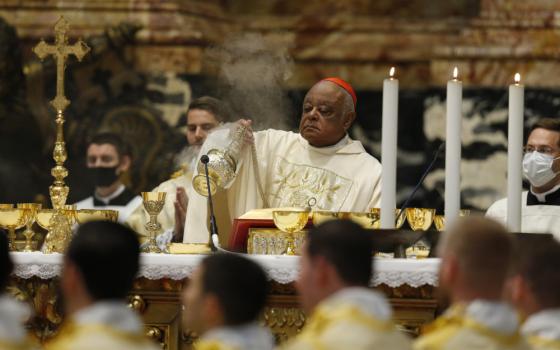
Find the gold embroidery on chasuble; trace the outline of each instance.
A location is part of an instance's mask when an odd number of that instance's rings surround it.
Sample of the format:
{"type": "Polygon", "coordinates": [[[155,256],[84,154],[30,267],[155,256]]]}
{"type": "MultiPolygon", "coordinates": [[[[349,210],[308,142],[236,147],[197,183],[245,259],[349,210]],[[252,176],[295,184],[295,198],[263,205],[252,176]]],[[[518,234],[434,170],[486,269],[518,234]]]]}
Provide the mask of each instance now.
{"type": "Polygon", "coordinates": [[[273,169],[272,183],[269,194],[270,202],[273,207],[307,207],[310,199],[314,198],[316,202],[314,209],[318,209],[335,211],[339,211],[346,200],[350,192],[353,183],[352,180],[338,175],[332,171],[316,167],[300,164],[292,163],[283,158],[278,158],[273,169]]]}

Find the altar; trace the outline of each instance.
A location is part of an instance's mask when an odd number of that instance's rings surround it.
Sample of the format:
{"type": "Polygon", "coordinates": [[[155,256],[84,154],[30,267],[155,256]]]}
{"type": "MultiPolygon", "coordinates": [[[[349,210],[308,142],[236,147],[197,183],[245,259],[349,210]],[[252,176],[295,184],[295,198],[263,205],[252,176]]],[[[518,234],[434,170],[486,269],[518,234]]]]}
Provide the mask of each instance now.
{"type": "MultiPolygon", "coordinates": [[[[196,335],[181,329],[181,291],[204,255],[142,254],[140,270],[133,289],[129,296],[129,305],[140,313],[144,321],[146,334],[162,345],[162,349],[189,349],[196,335]]],[[[402,329],[413,336],[417,334],[421,326],[434,318],[438,303],[434,297],[439,259],[391,259],[375,258],[373,261],[375,272],[370,285],[385,293],[389,299],[395,312],[395,320],[402,329]]],[[[10,292],[33,307],[35,314],[28,324],[34,335],[41,341],[46,341],[55,334],[63,319],[61,303],[58,297],[58,281],[61,271],[63,255],[59,254],[45,254],[38,252],[12,252],[11,256],[15,264],[10,292]]],[[[261,265],[268,275],[270,282],[270,292],[265,310],[261,318],[261,322],[271,328],[278,342],[282,342],[299,331],[305,323],[305,315],[298,306],[297,295],[294,284],[299,272],[299,256],[245,255],[261,265]]]]}

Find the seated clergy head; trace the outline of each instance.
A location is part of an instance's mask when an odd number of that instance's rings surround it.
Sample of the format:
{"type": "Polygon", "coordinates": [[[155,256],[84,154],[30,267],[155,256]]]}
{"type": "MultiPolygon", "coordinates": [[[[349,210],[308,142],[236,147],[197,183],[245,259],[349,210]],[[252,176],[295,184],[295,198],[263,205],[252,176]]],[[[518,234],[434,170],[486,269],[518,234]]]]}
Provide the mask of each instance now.
{"type": "Polygon", "coordinates": [[[316,83],[307,93],[303,101],[302,112],[299,128],[300,135],[307,140],[310,145],[317,147],[324,147],[334,145],[344,137],[352,124],[356,116],[356,96],[354,91],[348,83],[339,78],[327,78],[316,83]]]}
{"type": "Polygon", "coordinates": [[[61,286],[68,313],[72,313],[99,301],[117,300],[123,301],[131,289],[139,267],[140,246],[136,233],[128,228],[116,223],[104,221],[93,221],[81,225],[72,239],[65,254],[61,286]]]}
{"type": "Polygon", "coordinates": [[[95,135],[89,140],[86,157],[86,165],[99,195],[104,196],[109,195],[115,191],[121,183],[120,176],[132,167],[132,154],[130,149],[126,142],[117,134],[108,132],[104,132],[95,135]]]}
{"type": "Polygon", "coordinates": [[[513,254],[513,238],[499,222],[483,217],[471,216],[458,219],[444,235],[438,247],[438,251],[441,258],[439,277],[439,285],[441,290],[450,297],[452,302],[469,302],[476,299],[497,300],[501,299],[505,281],[508,276],[510,264],[513,254]]]}
{"type": "Polygon", "coordinates": [[[256,321],[265,304],[267,292],[267,280],[266,275],[262,268],[254,262],[244,257],[238,255],[221,253],[206,257],[201,263],[193,275],[183,295],[183,300],[185,309],[184,316],[184,324],[185,330],[192,331],[202,334],[217,327],[238,326],[256,321]]]}
{"type": "Polygon", "coordinates": [[[523,170],[525,178],[531,183],[531,189],[536,193],[540,193],[547,192],[560,183],[560,121],[556,118],[542,118],[533,125],[529,133],[525,149],[525,153],[523,161],[523,170]]]}
{"type": "Polygon", "coordinates": [[[552,237],[548,237],[548,239],[526,241],[519,249],[514,266],[514,272],[509,284],[510,288],[510,299],[524,315],[528,316],[541,311],[549,309],[560,309],[560,243],[552,237]]]}
{"type": "Polygon", "coordinates": [[[192,101],[189,105],[186,117],[186,135],[189,146],[199,146],[203,144],[209,132],[221,123],[225,123],[231,119],[228,106],[223,102],[216,98],[208,96],[203,96],[192,101]]]}
{"type": "Polygon", "coordinates": [[[302,306],[308,314],[324,299],[344,288],[353,286],[368,287],[372,275],[373,265],[372,259],[373,249],[373,242],[370,233],[357,224],[347,220],[333,220],[311,229],[303,246],[301,262],[301,272],[297,283],[297,287],[300,294],[302,306]]]}

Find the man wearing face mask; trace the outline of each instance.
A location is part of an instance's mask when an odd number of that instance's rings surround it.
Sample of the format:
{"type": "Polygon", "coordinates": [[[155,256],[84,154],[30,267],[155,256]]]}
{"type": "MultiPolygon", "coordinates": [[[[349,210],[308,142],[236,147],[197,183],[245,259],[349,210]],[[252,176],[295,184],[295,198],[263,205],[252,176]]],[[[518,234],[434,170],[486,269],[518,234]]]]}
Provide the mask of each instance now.
{"type": "MultiPolygon", "coordinates": [[[[560,120],[551,118],[544,118],[537,122],[531,129],[525,148],[525,152],[523,160],[523,172],[524,176],[530,184],[530,190],[522,193],[522,232],[537,233],[553,233],[557,239],[560,239],[560,120]]],[[[486,215],[499,220],[505,223],[507,216],[507,197],[494,203],[488,210],[486,215]]]]}
{"type": "Polygon", "coordinates": [[[87,149],[86,165],[95,186],[94,194],[81,201],[76,203],[77,209],[106,209],[117,210],[119,213],[119,222],[124,222],[128,217],[132,211],[142,203],[142,199],[124,186],[124,185],[119,177],[131,167],[131,155],[127,146],[123,140],[117,135],[113,133],[99,133],[92,138],[87,149]]]}

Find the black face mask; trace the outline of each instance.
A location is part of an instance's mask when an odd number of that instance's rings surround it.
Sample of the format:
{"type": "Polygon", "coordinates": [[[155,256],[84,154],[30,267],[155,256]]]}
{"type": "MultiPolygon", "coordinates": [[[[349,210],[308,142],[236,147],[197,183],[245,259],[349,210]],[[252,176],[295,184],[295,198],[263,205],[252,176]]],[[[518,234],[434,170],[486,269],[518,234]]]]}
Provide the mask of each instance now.
{"type": "Polygon", "coordinates": [[[112,167],[94,167],[88,169],[93,182],[96,187],[107,187],[111,185],[118,179],[117,170],[117,166],[112,167]]]}

